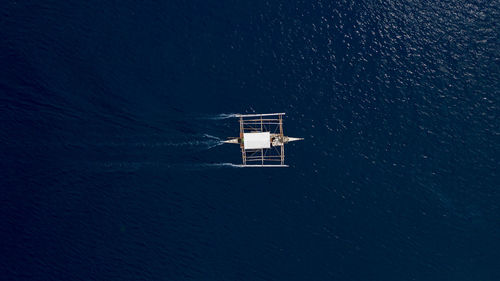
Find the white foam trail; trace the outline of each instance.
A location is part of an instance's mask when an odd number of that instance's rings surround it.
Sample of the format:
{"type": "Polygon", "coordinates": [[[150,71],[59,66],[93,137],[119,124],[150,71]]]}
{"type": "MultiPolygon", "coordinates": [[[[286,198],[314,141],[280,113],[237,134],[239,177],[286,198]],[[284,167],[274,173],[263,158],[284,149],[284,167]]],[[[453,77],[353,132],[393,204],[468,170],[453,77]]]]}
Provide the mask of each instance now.
{"type": "Polygon", "coordinates": [[[207,139],[203,140],[196,140],[180,142],[171,142],[163,143],[163,146],[184,147],[198,147],[203,148],[208,150],[221,145],[225,143],[218,137],[207,134],[203,134],[203,137],[207,139]]]}
{"type": "Polygon", "coordinates": [[[224,144],[222,141],[219,141],[213,144],[208,146],[207,149],[208,150],[213,148],[224,144]]]}
{"type": "Polygon", "coordinates": [[[231,163],[199,163],[197,164],[190,164],[186,166],[184,168],[196,170],[210,169],[229,168],[240,168],[243,166],[231,163]]]}
{"type": "MultiPolygon", "coordinates": [[[[103,168],[110,171],[121,172],[131,172],[136,171],[143,168],[149,168],[157,166],[161,166],[161,163],[157,162],[151,162],[131,161],[107,161],[105,162],[97,163],[98,167],[103,168]]],[[[91,164],[95,166],[95,163],[91,164]]]]}
{"type": "Polygon", "coordinates": [[[95,167],[101,171],[112,172],[137,172],[141,170],[154,168],[157,169],[170,169],[188,171],[199,171],[229,168],[243,168],[243,166],[241,165],[230,163],[173,163],[132,161],[107,161],[105,162],[96,162],[88,163],[92,166],[95,167]]]}
{"type": "Polygon", "coordinates": [[[204,164],[209,167],[220,168],[228,167],[233,168],[240,168],[243,166],[241,165],[230,163],[206,163],[208,164],[204,164]]]}
{"type": "Polygon", "coordinates": [[[125,142],[116,143],[118,142],[101,143],[97,144],[99,146],[122,147],[140,147],[145,148],[168,147],[186,147],[184,148],[192,147],[196,147],[208,149],[224,144],[222,139],[218,137],[207,134],[203,134],[200,140],[200,136],[196,137],[192,140],[182,141],[176,141],[154,142],[133,142],[129,143],[125,142]]]}
{"type": "Polygon", "coordinates": [[[200,119],[216,120],[220,120],[232,118],[240,116],[238,115],[240,114],[231,113],[229,114],[221,114],[209,116],[203,117],[200,119]]]}
{"type": "Polygon", "coordinates": [[[223,142],[221,141],[209,140],[211,141],[195,141],[175,142],[165,142],[161,143],[149,144],[149,146],[163,146],[182,147],[191,146],[196,147],[194,146],[205,147],[214,147],[223,144],[223,142]]]}
{"type": "Polygon", "coordinates": [[[220,141],[223,141],[218,137],[207,134],[203,134],[204,137],[220,141]]]}

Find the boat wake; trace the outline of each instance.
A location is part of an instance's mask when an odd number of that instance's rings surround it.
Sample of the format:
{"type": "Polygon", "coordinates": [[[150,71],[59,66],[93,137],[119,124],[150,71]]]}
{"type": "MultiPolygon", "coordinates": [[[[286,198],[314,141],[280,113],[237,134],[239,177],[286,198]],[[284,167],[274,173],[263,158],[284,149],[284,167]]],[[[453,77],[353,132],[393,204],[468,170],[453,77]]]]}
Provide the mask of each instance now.
{"type": "Polygon", "coordinates": [[[241,165],[230,163],[197,163],[199,164],[195,164],[185,165],[184,168],[191,170],[198,170],[211,169],[230,168],[240,168],[243,166],[241,165]]]}
{"type": "Polygon", "coordinates": [[[109,172],[133,172],[138,171],[144,169],[149,169],[154,168],[184,171],[198,171],[215,169],[232,168],[240,168],[244,167],[241,165],[230,163],[180,163],[176,164],[159,162],[137,161],[105,161],[107,162],[95,163],[91,163],[92,166],[98,165],[99,169],[103,169],[109,172]]]}
{"type": "Polygon", "coordinates": [[[224,144],[222,139],[208,134],[204,134],[200,136],[195,137],[190,140],[176,140],[178,141],[171,140],[167,141],[145,142],[113,142],[99,143],[95,145],[102,147],[119,147],[142,148],[159,148],[164,147],[194,149],[198,148],[207,149],[211,149],[220,145],[224,144]]]}
{"type": "Polygon", "coordinates": [[[202,138],[200,139],[195,139],[187,141],[157,143],[158,145],[159,146],[174,147],[195,149],[199,148],[208,150],[221,145],[224,144],[223,140],[215,136],[214,136],[207,134],[203,134],[202,138]]]}
{"type": "Polygon", "coordinates": [[[240,114],[231,113],[229,114],[221,114],[205,116],[200,118],[200,119],[213,120],[220,120],[232,118],[240,116],[238,115],[240,114]]]}

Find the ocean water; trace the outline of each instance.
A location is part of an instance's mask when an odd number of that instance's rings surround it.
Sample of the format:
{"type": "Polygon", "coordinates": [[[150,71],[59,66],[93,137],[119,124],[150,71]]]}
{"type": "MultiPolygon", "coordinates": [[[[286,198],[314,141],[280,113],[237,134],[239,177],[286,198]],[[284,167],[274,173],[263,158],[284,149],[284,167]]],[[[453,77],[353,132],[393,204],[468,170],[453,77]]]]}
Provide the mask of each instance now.
{"type": "Polygon", "coordinates": [[[0,280],[455,280],[500,280],[500,128],[499,113],[500,91],[499,1],[317,1],[4,1],[0,2],[0,280]],[[238,124],[231,114],[285,112],[285,134],[306,140],[285,146],[287,169],[247,169],[234,166],[241,162],[239,147],[220,144],[221,140],[238,134],[238,124]]]}

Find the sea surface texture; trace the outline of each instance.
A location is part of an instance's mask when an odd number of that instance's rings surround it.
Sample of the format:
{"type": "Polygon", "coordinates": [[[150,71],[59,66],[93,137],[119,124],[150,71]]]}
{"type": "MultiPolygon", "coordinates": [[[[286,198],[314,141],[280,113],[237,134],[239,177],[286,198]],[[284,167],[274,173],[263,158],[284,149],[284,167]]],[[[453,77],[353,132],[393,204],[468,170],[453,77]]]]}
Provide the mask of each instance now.
{"type": "Polygon", "coordinates": [[[359,1],[240,1],[236,0],[190,1],[2,0],[0,6],[0,280],[292,280],[391,281],[500,280],[500,1],[363,0],[359,1]],[[241,154],[238,146],[220,142],[239,133],[239,125],[234,113],[264,113],[285,112],[284,134],[305,139],[285,146],[287,168],[240,168],[241,154]]]}

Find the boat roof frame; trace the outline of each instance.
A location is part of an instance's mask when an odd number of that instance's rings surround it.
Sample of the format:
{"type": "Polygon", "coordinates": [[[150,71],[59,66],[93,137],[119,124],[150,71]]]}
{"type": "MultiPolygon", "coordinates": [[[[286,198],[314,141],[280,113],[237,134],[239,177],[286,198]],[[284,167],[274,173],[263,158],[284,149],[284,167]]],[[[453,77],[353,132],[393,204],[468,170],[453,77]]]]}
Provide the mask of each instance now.
{"type": "Polygon", "coordinates": [[[286,113],[270,113],[268,114],[238,114],[240,126],[240,139],[242,140],[240,145],[242,156],[242,167],[289,167],[283,163],[285,158],[284,151],[284,145],[280,145],[279,147],[274,146],[270,146],[270,148],[254,149],[245,149],[243,138],[245,133],[268,132],[274,136],[283,137],[283,117],[286,113]]]}

